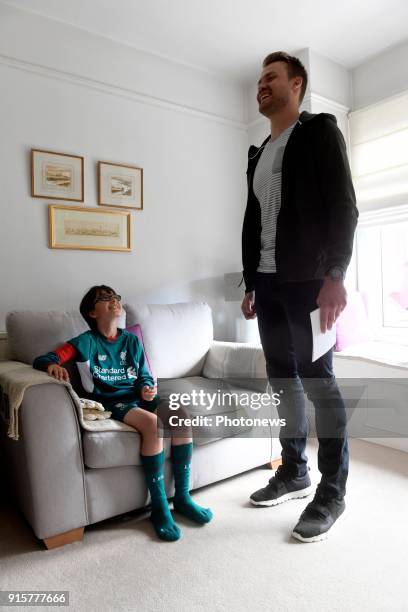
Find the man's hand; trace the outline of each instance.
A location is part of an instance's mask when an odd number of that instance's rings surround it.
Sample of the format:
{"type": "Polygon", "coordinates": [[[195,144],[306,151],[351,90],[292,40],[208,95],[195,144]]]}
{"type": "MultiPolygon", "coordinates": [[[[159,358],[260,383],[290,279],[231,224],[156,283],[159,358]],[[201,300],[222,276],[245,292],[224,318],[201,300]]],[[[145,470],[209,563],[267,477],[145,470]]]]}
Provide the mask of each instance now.
{"type": "Polygon", "coordinates": [[[154,387],[144,386],[141,390],[141,398],[146,401],[152,401],[157,394],[157,386],[155,385],[154,387]]]}
{"type": "Polygon", "coordinates": [[[320,309],[320,323],[322,333],[325,333],[327,329],[331,330],[332,326],[335,322],[346,305],[347,303],[347,293],[342,280],[336,280],[334,281],[327,277],[326,277],[320,291],[316,302],[320,309]]]}
{"type": "Polygon", "coordinates": [[[70,383],[68,371],[64,368],[60,366],[57,364],[50,364],[47,368],[47,372],[50,376],[54,377],[58,380],[62,380],[70,383]]]}
{"type": "Polygon", "coordinates": [[[244,315],[245,319],[252,319],[256,318],[255,297],[255,291],[247,292],[242,302],[241,309],[244,315]]]}

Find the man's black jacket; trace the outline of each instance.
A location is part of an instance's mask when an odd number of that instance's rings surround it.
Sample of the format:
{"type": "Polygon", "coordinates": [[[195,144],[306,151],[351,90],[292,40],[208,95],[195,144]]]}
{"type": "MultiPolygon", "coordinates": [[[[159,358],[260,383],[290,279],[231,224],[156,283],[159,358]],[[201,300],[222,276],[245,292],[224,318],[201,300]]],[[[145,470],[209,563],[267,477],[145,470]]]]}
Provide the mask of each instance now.
{"type": "MultiPolygon", "coordinates": [[[[282,164],[281,205],[277,220],[275,257],[278,282],[289,282],[323,278],[328,269],[334,266],[340,266],[345,272],[351,259],[354,233],[357,223],[358,213],[345,142],[334,115],[326,113],[313,114],[303,111],[292,131],[285,148],[282,164]]],[[[254,289],[254,279],[260,258],[261,242],[261,208],[253,190],[254,172],[264,146],[272,136],[268,136],[259,148],[252,145],[249,149],[247,174],[248,190],[248,200],[243,224],[242,241],[243,274],[247,293],[254,289]]]]}

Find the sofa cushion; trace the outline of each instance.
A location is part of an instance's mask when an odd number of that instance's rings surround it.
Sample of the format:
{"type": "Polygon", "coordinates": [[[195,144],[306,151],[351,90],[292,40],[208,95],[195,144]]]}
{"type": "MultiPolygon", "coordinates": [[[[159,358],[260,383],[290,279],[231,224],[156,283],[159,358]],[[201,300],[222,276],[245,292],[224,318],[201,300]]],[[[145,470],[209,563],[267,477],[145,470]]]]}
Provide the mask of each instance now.
{"type": "Polygon", "coordinates": [[[266,366],[263,348],[259,345],[247,343],[218,341],[214,340],[207,355],[203,370],[203,375],[207,378],[234,378],[267,379],[266,366]]]}
{"type": "Polygon", "coordinates": [[[14,311],[7,314],[6,324],[9,349],[11,358],[31,365],[35,357],[54,350],[69,339],[85,331],[89,328],[79,311],[71,311],[48,311],[44,312],[26,311],[14,311]]]}
{"type": "MultiPolygon", "coordinates": [[[[261,415],[250,414],[251,410],[245,410],[239,403],[243,395],[253,394],[253,390],[244,388],[236,385],[234,380],[230,381],[218,379],[208,379],[198,376],[175,379],[158,379],[158,390],[161,400],[169,401],[175,409],[179,403],[180,394],[186,394],[192,398],[192,403],[184,407],[191,417],[202,416],[210,417],[207,423],[199,424],[193,427],[193,441],[195,446],[201,446],[225,438],[240,435],[251,430],[252,426],[243,425],[231,426],[216,425],[214,417],[218,415],[228,415],[231,419],[261,415]],[[215,399],[214,403],[207,401],[207,394],[215,399]],[[202,391],[204,400],[198,395],[202,391]],[[195,390],[196,396],[192,395],[195,390]]],[[[178,415],[176,408],[172,414],[178,415]]],[[[264,384],[262,392],[266,389],[264,384]]]]}
{"type": "Polygon", "coordinates": [[[179,378],[189,376],[196,376],[201,374],[206,355],[213,339],[213,330],[211,310],[207,303],[189,302],[191,303],[179,303],[166,305],[125,304],[128,326],[139,324],[142,328],[145,347],[154,376],[158,378],[179,378]]]}
{"type": "MultiPolygon", "coordinates": [[[[141,438],[138,432],[111,431],[99,432],[93,432],[82,430],[84,462],[88,468],[106,468],[130,465],[141,465],[140,456],[140,444],[141,438]]],[[[195,390],[213,394],[220,392],[235,391],[242,393],[246,390],[241,388],[237,389],[231,386],[228,382],[215,379],[209,380],[202,377],[189,377],[189,378],[165,380],[158,379],[158,389],[161,399],[168,401],[171,394],[190,393],[195,390]]],[[[247,426],[217,427],[213,425],[195,427],[193,431],[194,445],[199,446],[211,443],[224,438],[248,434],[252,428],[247,426]]],[[[235,402],[225,405],[217,401],[209,412],[205,405],[191,406],[187,409],[192,417],[199,415],[212,415],[227,414],[232,418],[252,416],[235,402]]],[[[164,441],[165,457],[169,458],[171,445],[170,438],[165,436],[164,441]]],[[[257,412],[255,416],[260,416],[257,412]]]]}
{"type": "MultiPolygon", "coordinates": [[[[89,329],[87,324],[78,310],[60,311],[13,311],[7,314],[6,323],[10,359],[32,364],[35,357],[56,349],[59,345],[89,329]]],[[[125,328],[125,312],[119,325],[125,328]]]]}

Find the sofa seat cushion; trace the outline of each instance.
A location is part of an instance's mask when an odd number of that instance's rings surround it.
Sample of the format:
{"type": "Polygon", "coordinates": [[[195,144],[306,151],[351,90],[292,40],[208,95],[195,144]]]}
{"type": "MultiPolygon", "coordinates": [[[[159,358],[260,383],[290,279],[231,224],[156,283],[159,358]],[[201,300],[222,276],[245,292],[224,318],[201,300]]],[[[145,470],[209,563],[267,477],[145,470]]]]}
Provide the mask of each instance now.
{"type": "MultiPolygon", "coordinates": [[[[160,399],[169,401],[170,408],[174,408],[173,414],[178,415],[177,406],[184,406],[191,417],[208,417],[207,422],[201,422],[193,425],[193,441],[196,446],[207,444],[214,441],[251,432],[252,427],[245,424],[241,425],[227,426],[216,424],[215,419],[216,415],[225,415],[231,419],[244,418],[255,416],[249,408],[245,409],[240,403],[243,395],[248,396],[254,393],[254,388],[247,388],[240,385],[239,381],[218,379],[208,379],[201,376],[193,376],[177,379],[158,379],[158,386],[160,399]],[[185,404],[182,403],[183,394],[185,398],[185,404]]],[[[259,392],[265,392],[265,386],[259,388],[259,392]]],[[[262,381],[257,382],[262,386],[262,381]]]]}
{"type": "MultiPolygon", "coordinates": [[[[254,389],[237,386],[234,381],[230,382],[226,380],[216,379],[208,379],[197,376],[176,379],[158,379],[158,390],[161,400],[172,402],[175,407],[183,393],[194,399],[194,390],[197,399],[185,407],[191,417],[204,416],[228,415],[231,419],[262,416],[258,410],[255,414],[248,408],[244,409],[236,399],[235,392],[240,399],[244,393],[246,395],[254,393],[254,389]],[[210,411],[208,397],[216,398],[210,411]],[[204,401],[200,400],[199,392],[204,394],[204,401]]],[[[105,468],[131,465],[140,466],[140,448],[141,438],[138,432],[111,431],[99,432],[92,432],[83,430],[83,443],[84,463],[89,468],[105,468]]],[[[221,439],[242,435],[250,435],[252,427],[245,424],[230,426],[216,425],[213,417],[209,423],[193,427],[194,446],[200,446],[214,442],[221,439]]],[[[171,441],[169,437],[164,437],[165,458],[170,458],[171,441]]],[[[264,386],[259,378],[259,387],[258,392],[264,392],[264,386]]],[[[174,409],[174,414],[177,415],[178,411],[174,409]]]]}

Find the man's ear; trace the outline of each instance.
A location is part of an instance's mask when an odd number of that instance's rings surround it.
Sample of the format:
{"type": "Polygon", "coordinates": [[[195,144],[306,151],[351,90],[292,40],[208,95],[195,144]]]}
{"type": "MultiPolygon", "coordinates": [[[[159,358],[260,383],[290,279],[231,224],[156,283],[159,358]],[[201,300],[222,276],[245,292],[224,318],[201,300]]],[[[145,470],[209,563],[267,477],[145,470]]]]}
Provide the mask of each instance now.
{"type": "Polygon", "coordinates": [[[295,90],[300,90],[302,86],[303,82],[303,78],[299,76],[298,77],[294,77],[294,80],[295,90]]]}

